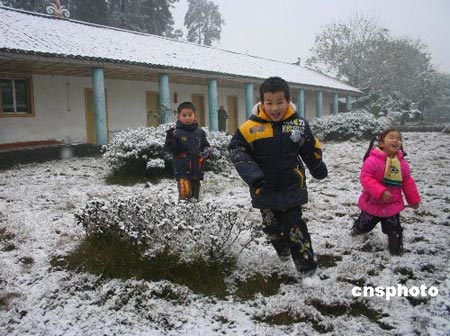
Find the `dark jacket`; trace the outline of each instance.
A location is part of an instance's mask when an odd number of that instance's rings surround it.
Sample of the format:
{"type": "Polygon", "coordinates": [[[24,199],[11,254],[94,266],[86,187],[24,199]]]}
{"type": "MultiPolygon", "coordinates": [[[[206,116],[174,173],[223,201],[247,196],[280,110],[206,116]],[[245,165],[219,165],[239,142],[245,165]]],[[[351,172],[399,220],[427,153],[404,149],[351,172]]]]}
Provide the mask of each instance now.
{"type": "Polygon", "coordinates": [[[314,178],[322,179],[327,176],[327,168],[322,159],[322,154],[319,140],[313,136],[308,122],[304,119],[299,117],[292,106],[288,107],[284,120],[277,122],[272,122],[266,115],[260,105],[252,116],[238,128],[229,144],[230,156],[239,174],[250,187],[253,207],[262,209],[285,210],[306,203],[308,198],[305,175],[304,162],[314,178]],[[254,192],[258,187],[262,187],[258,195],[254,192]]]}
{"type": "Polygon", "coordinates": [[[209,148],[210,146],[207,140],[205,131],[199,128],[197,123],[189,125],[186,125],[177,120],[175,135],[174,134],[174,129],[172,128],[168,130],[166,136],[165,147],[173,156],[173,165],[175,176],[178,181],[180,178],[191,179],[203,179],[203,160],[209,156],[209,148]]]}

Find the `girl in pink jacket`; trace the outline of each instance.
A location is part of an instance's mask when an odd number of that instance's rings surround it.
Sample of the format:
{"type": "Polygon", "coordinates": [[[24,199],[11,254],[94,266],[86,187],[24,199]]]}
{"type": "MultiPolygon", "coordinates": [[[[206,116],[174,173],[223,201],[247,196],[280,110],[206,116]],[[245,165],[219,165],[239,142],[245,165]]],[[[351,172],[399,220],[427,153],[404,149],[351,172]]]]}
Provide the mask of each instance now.
{"type": "Polygon", "coordinates": [[[396,255],[401,254],[402,246],[402,233],[403,229],[400,223],[400,213],[405,207],[402,195],[402,191],[408,204],[417,209],[421,200],[415,183],[412,177],[408,163],[404,159],[405,155],[402,150],[402,138],[400,132],[389,128],[378,136],[378,145],[373,149],[374,138],[371,142],[365,157],[360,176],[360,180],[363,187],[363,191],[358,202],[361,213],[354,223],[352,234],[356,235],[369,232],[381,221],[382,232],[388,235],[388,244],[391,254],[396,255]]]}

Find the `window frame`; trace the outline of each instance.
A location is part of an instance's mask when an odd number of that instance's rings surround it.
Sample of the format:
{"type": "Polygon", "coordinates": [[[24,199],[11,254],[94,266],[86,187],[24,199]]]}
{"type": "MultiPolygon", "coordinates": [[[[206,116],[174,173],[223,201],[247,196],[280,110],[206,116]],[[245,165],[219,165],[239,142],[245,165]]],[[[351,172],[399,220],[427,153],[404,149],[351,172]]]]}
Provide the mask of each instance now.
{"type": "MultiPolygon", "coordinates": [[[[0,80],[25,80],[27,87],[26,97],[27,99],[27,103],[29,107],[27,112],[3,112],[2,96],[0,91],[0,118],[34,117],[35,115],[34,106],[33,85],[31,76],[20,76],[16,77],[8,76],[3,76],[2,77],[0,73],[0,80]]],[[[15,101],[16,93],[15,88],[13,83],[13,98],[15,101]]]]}

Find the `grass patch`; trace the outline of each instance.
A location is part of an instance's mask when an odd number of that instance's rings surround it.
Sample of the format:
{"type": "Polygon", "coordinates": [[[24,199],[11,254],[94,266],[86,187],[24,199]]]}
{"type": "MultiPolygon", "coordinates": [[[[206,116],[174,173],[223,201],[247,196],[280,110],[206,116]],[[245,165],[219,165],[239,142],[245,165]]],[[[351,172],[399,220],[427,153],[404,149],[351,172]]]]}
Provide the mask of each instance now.
{"type": "Polygon", "coordinates": [[[1,295],[0,298],[0,310],[6,310],[9,308],[10,304],[11,301],[16,298],[18,298],[21,296],[17,293],[6,293],[5,295],[1,295]]]}
{"type": "Polygon", "coordinates": [[[322,255],[316,255],[317,257],[318,265],[319,263],[320,267],[331,268],[329,267],[334,267],[337,265],[337,261],[342,261],[342,257],[340,256],[330,255],[324,254],[322,255]]]}
{"type": "Polygon", "coordinates": [[[301,315],[298,313],[290,311],[287,311],[276,314],[263,316],[264,317],[255,317],[255,321],[263,322],[272,325],[290,325],[301,322],[310,324],[318,333],[327,333],[333,331],[333,326],[329,325],[324,325],[321,321],[317,321],[313,316],[307,315],[301,315]]]}
{"type": "Polygon", "coordinates": [[[264,296],[271,296],[277,294],[282,283],[289,284],[297,283],[297,280],[295,278],[285,275],[280,275],[276,273],[271,274],[268,278],[264,277],[261,273],[256,273],[251,277],[242,282],[240,280],[237,284],[237,289],[234,294],[238,297],[243,300],[252,300],[258,292],[264,296]]]}
{"type": "Polygon", "coordinates": [[[391,330],[395,328],[391,326],[384,323],[380,321],[381,318],[389,316],[390,315],[385,314],[381,314],[381,313],[369,307],[363,302],[358,301],[352,303],[349,308],[348,314],[355,317],[361,316],[365,316],[366,317],[371,321],[377,323],[380,327],[381,329],[386,330],[391,330]]]}
{"type": "Polygon", "coordinates": [[[346,314],[348,311],[348,306],[338,303],[331,304],[327,304],[317,299],[314,299],[309,303],[313,306],[320,312],[324,315],[333,316],[337,317],[346,314]]]}
{"type": "Polygon", "coordinates": [[[168,165],[165,169],[156,171],[154,170],[150,172],[144,170],[140,170],[125,168],[118,170],[114,171],[108,175],[105,179],[106,184],[115,185],[130,186],[143,183],[149,182],[153,184],[157,184],[163,179],[170,178],[168,179],[173,179],[174,177],[172,165],[168,165]]]}
{"type": "Polygon", "coordinates": [[[342,282],[349,283],[355,286],[362,287],[366,284],[364,279],[362,278],[357,279],[353,279],[348,277],[343,277],[339,276],[338,278],[337,276],[337,281],[342,282]]]}
{"type": "Polygon", "coordinates": [[[127,279],[132,278],[154,281],[167,280],[174,283],[186,286],[197,293],[224,298],[227,294],[227,287],[224,279],[231,274],[235,261],[231,260],[199,259],[188,262],[182,261],[180,257],[165,250],[153,257],[143,257],[143,249],[129,242],[112,237],[104,236],[90,236],[85,238],[73,252],[68,255],[53,258],[50,262],[53,267],[57,269],[62,268],[80,272],[87,272],[109,278],[127,279]]]}

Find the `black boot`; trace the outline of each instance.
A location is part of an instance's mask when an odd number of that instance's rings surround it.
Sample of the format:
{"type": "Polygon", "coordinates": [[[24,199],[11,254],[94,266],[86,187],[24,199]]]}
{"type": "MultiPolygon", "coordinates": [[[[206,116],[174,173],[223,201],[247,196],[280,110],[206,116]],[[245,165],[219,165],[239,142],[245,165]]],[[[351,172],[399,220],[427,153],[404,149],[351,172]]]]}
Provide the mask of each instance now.
{"type": "Polygon", "coordinates": [[[401,255],[402,253],[402,233],[394,232],[396,233],[389,234],[388,237],[388,244],[390,252],[393,255],[401,255]]]}
{"type": "Polygon", "coordinates": [[[298,272],[307,276],[312,275],[317,268],[317,264],[313,258],[309,258],[311,259],[294,259],[294,262],[296,269],[298,272]]]}

